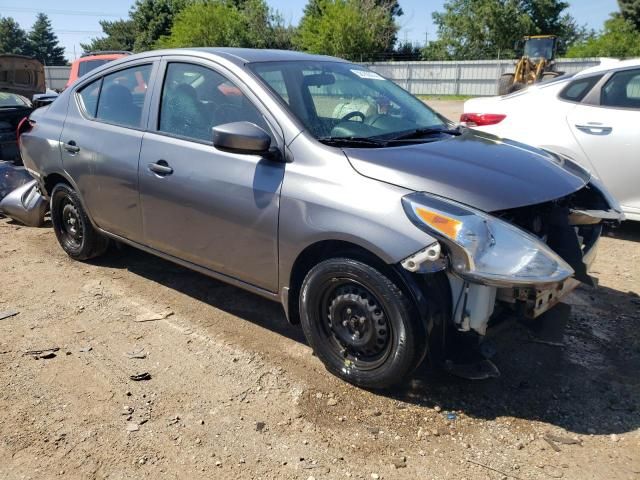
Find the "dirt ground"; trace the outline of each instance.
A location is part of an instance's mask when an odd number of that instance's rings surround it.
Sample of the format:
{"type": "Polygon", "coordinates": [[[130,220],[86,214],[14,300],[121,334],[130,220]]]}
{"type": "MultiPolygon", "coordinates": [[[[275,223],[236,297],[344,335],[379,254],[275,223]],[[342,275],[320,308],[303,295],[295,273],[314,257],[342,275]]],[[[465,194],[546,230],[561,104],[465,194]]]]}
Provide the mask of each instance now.
{"type": "Polygon", "coordinates": [[[278,305],[130,248],[114,249],[103,259],[90,263],[73,262],[60,249],[51,228],[25,228],[5,219],[0,220],[0,311],[18,310],[18,314],[0,321],[0,479],[82,478],[87,479],[176,478],[301,479],[374,478],[399,479],[640,479],[640,334],[637,329],[640,307],[640,227],[632,224],[603,239],[595,270],[601,281],[600,289],[581,288],[570,297],[571,315],[566,323],[555,316],[554,325],[565,329],[553,344],[537,342],[545,336],[518,323],[506,325],[494,339],[501,378],[471,383],[423,367],[404,388],[384,393],[364,392],[329,375],[307,346],[298,327],[289,326],[278,305]],[[55,348],[54,357],[24,352],[55,348]],[[147,372],[151,379],[133,382],[129,376],[147,372]]]}

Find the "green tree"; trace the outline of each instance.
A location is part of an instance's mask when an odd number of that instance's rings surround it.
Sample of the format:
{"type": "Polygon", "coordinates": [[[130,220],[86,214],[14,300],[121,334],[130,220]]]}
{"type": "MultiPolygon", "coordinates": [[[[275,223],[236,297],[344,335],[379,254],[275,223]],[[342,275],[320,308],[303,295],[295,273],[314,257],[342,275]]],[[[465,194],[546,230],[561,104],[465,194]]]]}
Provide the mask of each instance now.
{"type": "Polygon", "coordinates": [[[64,47],[60,46],[58,38],[54,33],[49,18],[43,13],[38,13],[36,20],[31,30],[28,35],[28,54],[39,60],[46,65],[64,65],[67,63],[64,55],[64,47]]]}
{"type": "Polygon", "coordinates": [[[265,0],[210,0],[192,3],[183,9],[176,17],[170,35],[166,35],[160,38],[156,45],[164,48],[198,46],[224,46],[258,48],[290,48],[293,32],[290,27],[286,27],[280,15],[270,10],[265,0]]]}
{"type": "Polygon", "coordinates": [[[621,14],[624,19],[630,21],[635,25],[636,29],[640,30],[640,0],[618,0],[619,8],[620,6],[621,14]]]}
{"type": "Polygon", "coordinates": [[[388,52],[392,50],[394,45],[398,28],[390,12],[393,2],[379,2],[375,0],[314,0],[306,6],[294,43],[299,49],[313,53],[325,54],[344,57],[353,60],[372,60],[381,52],[388,52]]]}
{"type": "Polygon", "coordinates": [[[152,49],[160,37],[169,35],[177,15],[190,3],[189,0],[137,0],[129,13],[131,21],[133,20],[136,37],[134,45],[134,50],[139,52],[152,49]]]}
{"type": "Polygon", "coordinates": [[[5,18],[0,17],[0,53],[24,55],[29,53],[29,51],[26,33],[13,18],[9,17],[5,18]]]}
{"type": "Polygon", "coordinates": [[[213,1],[209,2],[200,2],[189,5],[177,15],[170,34],[160,38],[156,45],[163,48],[206,46],[227,46],[238,47],[245,46],[245,39],[247,34],[241,13],[231,2],[213,1]]]}
{"type": "Polygon", "coordinates": [[[449,0],[444,3],[443,12],[434,12],[433,19],[438,29],[438,40],[429,44],[423,51],[423,57],[427,59],[454,59],[511,58],[517,56],[513,45],[525,35],[554,34],[565,41],[560,45],[559,54],[565,53],[566,47],[585,35],[585,29],[577,26],[573,18],[568,13],[563,13],[570,4],[559,0],[449,0]]]}
{"type": "Polygon", "coordinates": [[[104,37],[92,39],[88,44],[80,43],[81,47],[85,52],[105,50],[118,50],[133,51],[136,38],[136,32],[133,20],[125,20],[107,21],[103,20],[99,22],[105,35],[104,37]]]}
{"type": "Polygon", "coordinates": [[[605,22],[604,30],[601,34],[587,39],[572,46],[567,53],[568,57],[582,58],[589,57],[610,57],[623,58],[640,56],[640,32],[635,26],[633,22],[617,14],[612,14],[611,18],[605,22]]]}

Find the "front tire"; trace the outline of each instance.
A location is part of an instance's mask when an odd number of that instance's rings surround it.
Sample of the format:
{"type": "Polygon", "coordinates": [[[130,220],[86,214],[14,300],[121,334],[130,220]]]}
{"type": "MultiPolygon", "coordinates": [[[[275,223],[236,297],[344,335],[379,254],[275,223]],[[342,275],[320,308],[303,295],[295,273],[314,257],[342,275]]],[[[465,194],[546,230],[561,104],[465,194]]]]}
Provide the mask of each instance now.
{"type": "Polygon", "coordinates": [[[98,257],[105,252],[109,244],[108,239],[98,233],[93,227],[81,203],[79,196],[69,185],[62,183],[55,186],[51,195],[51,217],[54,231],[59,242],[64,251],[73,259],[83,261],[98,257]]]}
{"type": "Polygon", "coordinates": [[[399,383],[412,373],[424,357],[427,341],[426,332],[413,304],[402,291],[390,278],[368,264],[350,258],[334,258],[319,263],[307,275],[303,282],[300,295],[300,316],[304,334],[315,353],[330,372],[352,384],[366,388],[386,388],[399,383]]]}

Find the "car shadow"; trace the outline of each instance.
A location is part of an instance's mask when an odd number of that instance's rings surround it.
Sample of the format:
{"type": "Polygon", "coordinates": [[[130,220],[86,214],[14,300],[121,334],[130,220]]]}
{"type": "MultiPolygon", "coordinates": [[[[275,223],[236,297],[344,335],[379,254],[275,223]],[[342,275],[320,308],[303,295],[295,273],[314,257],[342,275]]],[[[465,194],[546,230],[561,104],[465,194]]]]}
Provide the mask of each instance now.
{"type": "Polygon", "coordinates": [[[640,242],[640,222],[632,221],[625,221],[618,227],[605,229],[604,234],[605,236],[622,240],[634,241],[635,242],[640,242]]]}
{"type": "MultiPolygon", "coordinates": [[[[510,318],[491,340],[497,353],[492,359],[502,373],[499,378],[482,381],[468,381],[450,375],[425,363],[403,387],[376,393],[394,400],[426,407],[440,406],[444,412],[463,412],[472,418],[489,419],[507,416],[547,423],[580,434],[600,434],[623,433],[637,429],[640,424],[640,335],[637,330],[637,315],[640,299],[637,295],[602,287],[596,290],[585,287],[572,294],[570,312],[550,312],[532,326],[510,318]]],[[[123,247],[95,261],[95,265],[128,270],[135,274],[173,289],[192,298],[297,342],[306,344],[301,329],[288,323],[279,304],[132,248],[123,247]]]]}

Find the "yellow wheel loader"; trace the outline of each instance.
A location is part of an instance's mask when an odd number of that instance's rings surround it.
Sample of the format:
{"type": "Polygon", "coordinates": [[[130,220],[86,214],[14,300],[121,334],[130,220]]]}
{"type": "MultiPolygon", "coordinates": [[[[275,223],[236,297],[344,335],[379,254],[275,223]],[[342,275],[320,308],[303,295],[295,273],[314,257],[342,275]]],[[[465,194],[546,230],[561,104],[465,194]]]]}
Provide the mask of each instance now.
{"type": "MultiPolygon", "coordinates": [[[[498,95],[505,95],[522,89],[531,84],[552,79],[564,73],[555,71],[555,56],[558,42],[558,38],[553,35],[541,35],[539,36],[528,36],[523,38],[524,50],[524,54],[517,63],[514,72],[504,74],[499,78],[498,85],[498,95]]],[[[516,46],[517,50],[521,49],[516,46]]]]}

